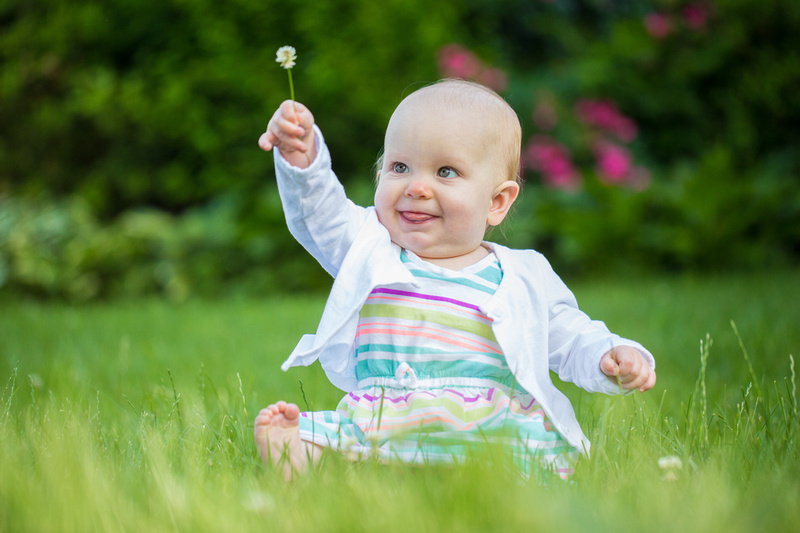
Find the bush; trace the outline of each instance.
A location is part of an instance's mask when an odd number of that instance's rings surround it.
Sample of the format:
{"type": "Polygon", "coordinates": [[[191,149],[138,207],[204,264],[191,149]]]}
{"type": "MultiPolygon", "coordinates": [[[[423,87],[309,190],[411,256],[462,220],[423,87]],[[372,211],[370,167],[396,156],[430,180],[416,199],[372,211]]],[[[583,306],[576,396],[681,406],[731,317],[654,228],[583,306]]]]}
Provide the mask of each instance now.
{"type": "Polygon", "coordinates": [[[232,282],[243,291],[327,286],[329,279],[287,234],[271,175],[271,160],[254,144],[274,108],[289,95],[285,75],[273,59],[279,45],[294,44],[300,57],[294,71],[297,98],[310,106],[331,147],[335,168],[357,203],[372,201],[370,170],[382,143],[384,128],[398,100],[420,84],[444,75],[476,79],[497,89],[521,115],[525,137],[523,168],[528,182],[503,241],[544,251],[561,271],[758,267],[800,259],[800,102],[793,93],[800,84],[800,4],[789,0],[651,0],[646,2],[587,0],[482,2],[336,0],[331,2],[249,2],[96,0],[70,5],[51,0],[9,1],[0,6],[0,259],[0,281],[5,287],[77,299],[158,292],[180,299],[191,293],[219,294],[232,282]]]}
{"type": "Polygon", "coordinates": [[[9,0],[0,7],[0,169],[0,189],[15,194],[81,195],[104,221],[132,207],[148,205],[177,213],[232,191],[252,194],[270,172],[268,160],[255,144],[277,105],[289,96],[284,73],[275,62],[275,50],[290,43],[300,51],[295,73],[297,98],[310,106],[329,136],[341,174],[347,178],[358,169],[365,177],[379,150],[389,113],[411,81],[435,79],[434,55],[456,25],[455,11],[445,3],[417,0],[387,3],[352,0],[316,3],[296,1],[234,2],[154,0],[95,0],[80,3],[51,0],[9,0]]]}
{"type": "MultiPolygon", "coordinates": [[[[588,2],[529,3],[513,2],[472,7],[489,23],[473,26],[473,50],[511,65],[507,70],[508,88],[504,93],[521,116],[526,138],[522,162],[528,182],[509,239],[514,245],[542,249],[561,267],[587,272],[607,269],[752,267],[797,260],[800,255],[800,202],[797,195],[800,172],[800,105],[792,89],[800,84],[799,49],[800,4],[778,0],[694,1],[666,0],[639,4],[588,2]]],[[[490,67],[466,47],[450,48],[440,61],[440,71],[476,79],[490,67]],[[461,68],[478,63],[480,69],[461,68]]]]}
{"type": "Polygon", "coordinates": [[[229,195],[178,216],[157,209],[139,209],[126,212],[110,224],[102,225],[92,214],[86,202],[76,196],[65,201],[0,199],[0,287],[36,295],[78,301],[100,298],[160,294],[179,302],[192,295],[215,295],[239,292],[258,293],[313,289],[328,281],[320,275],[321,268],[306,260],[306,254],[293,240],[286,229],[276,193],[266,190],[263,194],[246,200],[242,195],[229,195]],[[255,213],[252,218],[259,220],[257,232],[238,219],[245,203],[255,213]]]}

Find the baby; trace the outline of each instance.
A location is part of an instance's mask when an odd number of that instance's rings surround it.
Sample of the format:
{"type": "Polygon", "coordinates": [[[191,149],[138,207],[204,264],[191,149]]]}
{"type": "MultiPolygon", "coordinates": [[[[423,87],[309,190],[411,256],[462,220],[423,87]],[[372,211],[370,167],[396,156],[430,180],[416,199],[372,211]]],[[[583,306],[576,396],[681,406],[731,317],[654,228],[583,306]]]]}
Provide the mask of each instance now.
{"type": "Polygon", "coordinates": [[[351,455],[414,463],[458,460],[485,442],[503,444],[523,471],[541,467],[567,478],[577,457],[590,449],[569,401],[552,383],[549,370],[589,391],[612,393],[650,389],[655,385],[654,358],[641,344],[619,337],[580,311],[574,297],[539,252],[514,249],[484,241],[485,230],[502,223],[520,192],[519,168],[521,129],[517,115],[499,95],[481,85],[458,80],[445,80],[416,91],[403,100],[390,118],[379,168],[374,207],[364,208],[351,203],[332,171],[329,151],[310,111],[299,102],[283,101],[258,143],[264,151],[274,150],[279,190],[290,231],[335,279],[316,334],[303,337],[282,368],[320,362],[332,383],[348,393],[334,411],[301,413],[296,405],[280,401],[262,410],[255,421],[255,439],[263,462],[279,466],[287,479],[317,460],[325,447],[351,455]]]}

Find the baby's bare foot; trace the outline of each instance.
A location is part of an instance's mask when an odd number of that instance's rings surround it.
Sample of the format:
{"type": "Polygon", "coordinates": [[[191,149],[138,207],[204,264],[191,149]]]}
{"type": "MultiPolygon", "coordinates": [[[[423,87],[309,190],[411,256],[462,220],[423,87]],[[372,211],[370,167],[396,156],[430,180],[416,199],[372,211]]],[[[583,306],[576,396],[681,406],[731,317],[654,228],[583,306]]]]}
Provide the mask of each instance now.
{"type": "Polygon", "coordinates": [[[306,469],[308,460],[305,447],[299,437],[299,409],[297,405],[280,401],[261,410],[255,421],[255,440],[262,460],[265,464],[280,467],[286,481],[291,480],[293,471],[301,472],[306,469]]]}

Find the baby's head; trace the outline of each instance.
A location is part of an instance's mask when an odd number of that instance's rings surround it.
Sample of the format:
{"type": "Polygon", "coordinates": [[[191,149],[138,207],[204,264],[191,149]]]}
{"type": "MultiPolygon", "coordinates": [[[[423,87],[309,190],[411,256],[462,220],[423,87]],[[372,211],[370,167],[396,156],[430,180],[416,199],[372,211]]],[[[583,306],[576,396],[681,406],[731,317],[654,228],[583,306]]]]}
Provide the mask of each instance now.
{"type": "Polygon", "coordinates": [[[446,80],[414,92],[402,101],[391,117],[386,134],[375,199],[379,219],[388,230],[394,242],[424,258],[437,260],[463,256],[479,251],[487,227],[497,225],[503,220],[519,191],[518,175],[521,137],[520,121],[508,104],[494,92],[480,85],[459,80],[446,80]]]}
{"type": "MultiPolygon", "coordinates": [[[[516,113],[502,97],[490,88],[473,82],[457,79],[445,79],[417,90],[402,101],[393,114],[392,120],[406,107],[415,106],[428,106],[457,113],[473,112],[476,119],[473,126],[476,131],[482,130],[487,146],[493,146],[486,153],[495,158],[498,170],[506,168],[506,173],[497,175],[505,180],[512,180],[522,184],[519,169],[522,134],[520,122],[516,113]]],[[[377,164],[378,178],[382,169],[383,155],[377,164]]],[[[392,126],[391,119],[386,133],[392,126]]]]}

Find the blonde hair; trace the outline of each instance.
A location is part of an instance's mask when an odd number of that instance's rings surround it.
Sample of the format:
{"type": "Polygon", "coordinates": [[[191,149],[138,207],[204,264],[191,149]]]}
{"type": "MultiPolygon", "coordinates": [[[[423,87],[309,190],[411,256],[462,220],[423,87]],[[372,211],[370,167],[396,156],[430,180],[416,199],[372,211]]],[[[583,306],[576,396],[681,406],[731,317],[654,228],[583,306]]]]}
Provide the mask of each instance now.
{"type": "MultiPolygon", "coordinates": [[[[497,157],[501,168],[507,169],[503,181],[510,180],[522,184],[520,173],[520,157],[522,134],[520,122],[516,113],[502,97],[490,88],[474,82],[457,79],[444,79],[424,87],[412,93],[404,99],[402,103],[409,99],[421,97],[431,98],[435,102],[466,107],[478,107],[491,118],[486,122],[494,126],[486,132],[494,137],[489,139],[497,148],[497,157]]],[[[379,177],[383,159],[382,150],[375,167],[375,177],[379,177]]]]}

